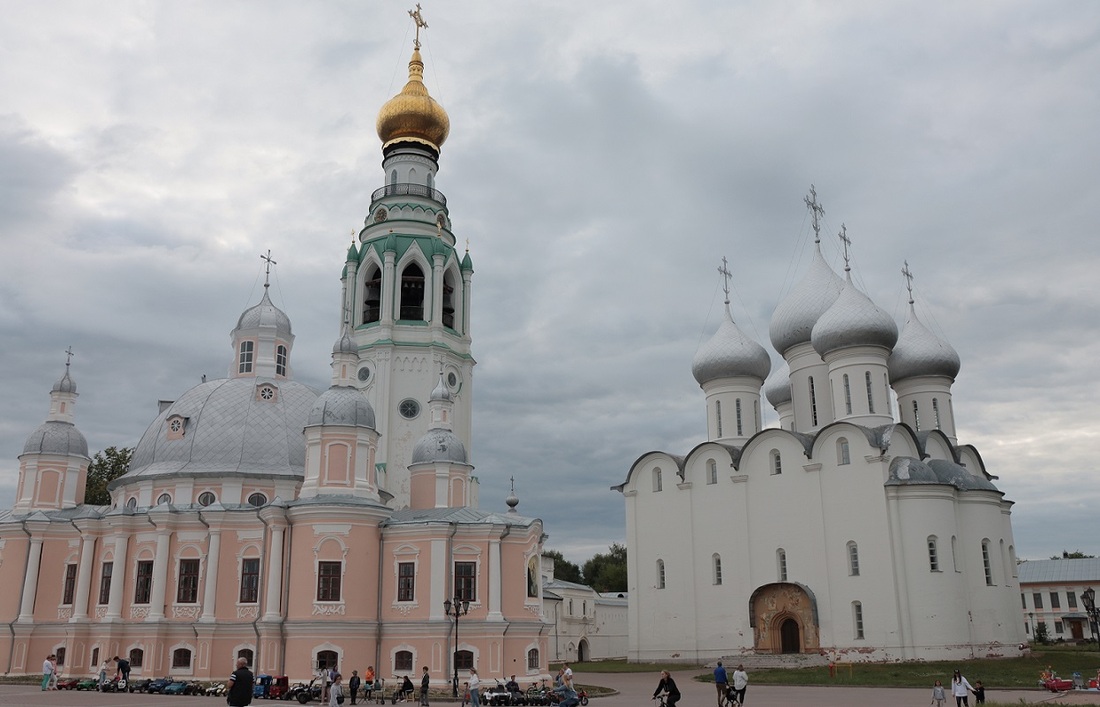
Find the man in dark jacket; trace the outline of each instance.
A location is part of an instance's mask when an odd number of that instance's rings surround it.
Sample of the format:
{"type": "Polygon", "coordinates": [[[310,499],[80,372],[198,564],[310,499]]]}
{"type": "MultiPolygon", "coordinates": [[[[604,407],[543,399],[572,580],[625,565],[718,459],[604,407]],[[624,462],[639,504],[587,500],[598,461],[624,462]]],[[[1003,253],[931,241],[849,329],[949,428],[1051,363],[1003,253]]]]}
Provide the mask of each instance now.
{"type": "Polygon", "coordinates": [[[422,673],[419,704],[423,707],[428,707],[429,703],[428,695],[430,683],[430,678],[428,666],[423,666],[422,673]]]}
{"type": "Polygon", "coordinates": [[[348,682],[348,689],[350,694],[352,706],[357,704],[357,694],[361,684],[361,679],[358,675],[358,671],[353,669],[353,673],[348,682]]]}
{"type": "Polygon", "coordinates": [[[237,658],[236,669],[231,675],[227,684],[227,704],[231,707],[248,707],[252,702],[254,677],[248,666],[246,657],[237,658]]]}

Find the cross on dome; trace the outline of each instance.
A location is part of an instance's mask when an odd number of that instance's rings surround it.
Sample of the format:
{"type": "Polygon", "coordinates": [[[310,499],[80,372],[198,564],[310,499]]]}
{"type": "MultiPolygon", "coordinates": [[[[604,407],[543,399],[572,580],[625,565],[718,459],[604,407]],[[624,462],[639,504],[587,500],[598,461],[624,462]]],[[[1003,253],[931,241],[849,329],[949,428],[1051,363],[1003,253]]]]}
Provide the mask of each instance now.
{"type": "Polygon", "coordinates": [[[840,231],[837,235],[844,245],[845,272],[850,272],[850,259],[849,248],[851,244],[851,240],[846,233],[846,225],[842,222],[840,231]]]}
{"type": "Polygon", "coordinates": [[[728,264],[727,258],[723,255],[722,260],[722,265],[718,268],[718,272],[723,276],[724,282],[725,303],[727,306],[731,303],[729,297],[730,291],[730,280],[732,275],[727,266],[728,264]]]}
{"type": "Polygon", "coordinates": [[[912,282],[914,277],[908,266],[907,260],[905,260],[901,272],[906,280],[906,285],[909,297],[908,302],[910,305],[914,304],[912,282]]]}
{"type": "Polygon", "coordinates": [[[66,368],[69,368],[71,364],[71,358],[75,355],[72,349],[71,345],[64,351],[67,355],[66,368]]]}
{"type": "Polygon", "coordinates": [[[820,218],[824,215],[825,211],[817,200],[815,185],[811,184],[809,196],[804,197],[804,201],[812,213],[813,227],[815,234],[815,243],[820,243],[820,218]]]}
{"type": "Polygon", "coordinates": [[[416,26],[416,32],[414,42],[414,47],[419,50],[421,46],[419,38],[420,29],[427,29],[428,25],[422,16],[421,5],[417,2],[415,10],[409,10],[408,12],[409,16],[413,19],[416,26]]]}
{"type": "Polygon", "coordinates": [[[262,254],[260,256],[261,259],[266,261],[265,270],[265,289],[269,288],[269,278],[271,266],[278,263],[271,258],[271,252],[268,248],[266,255],[262,254]]]}

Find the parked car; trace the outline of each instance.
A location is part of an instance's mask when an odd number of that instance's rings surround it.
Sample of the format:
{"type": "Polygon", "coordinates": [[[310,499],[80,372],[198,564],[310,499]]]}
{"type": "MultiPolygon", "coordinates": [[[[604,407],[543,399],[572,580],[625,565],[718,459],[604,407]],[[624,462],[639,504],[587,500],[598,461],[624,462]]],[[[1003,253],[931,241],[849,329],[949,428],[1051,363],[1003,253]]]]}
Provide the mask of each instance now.
{"type": "Polygon", "coordinates": [[[151,693],[158,693],[163,694],[165,687],[166,687],[173,682],[171,678],[163,677],[156,679],[150,681],[146,688],[146,692],[151,693]]]}
{"type": "Polygon", "coordinates": [[[168,694],[181,695],[183,694],[189,683],[182,681],[173,681],[163,688],[162,693],[168,695],[168,694]]]}
{"type": "Polygon", "coordinates": [[[148,691],[148,688],[152,680],[148,679],[131,680],[131,692],[140,692],[144,693],[148,691]]]}
{"type": "Polygon", "coordinates": [[[273,677],[268,695],[272,699],[287,699],[287,694],[290,688],[288,678],[286,675],[273,677]]]}
{"type": "Polygon", "coordinates": [[[99,685],[98,678],[86,678],[78,682],[75,689],[82,691],[85,690],[97,690],[99,685]]]}
{"type": "Polygon", "coordinates": [[[57,681],[57,690],[75,690],[79,682],[76,678],[70,678],[62,678],[57,681]]]}

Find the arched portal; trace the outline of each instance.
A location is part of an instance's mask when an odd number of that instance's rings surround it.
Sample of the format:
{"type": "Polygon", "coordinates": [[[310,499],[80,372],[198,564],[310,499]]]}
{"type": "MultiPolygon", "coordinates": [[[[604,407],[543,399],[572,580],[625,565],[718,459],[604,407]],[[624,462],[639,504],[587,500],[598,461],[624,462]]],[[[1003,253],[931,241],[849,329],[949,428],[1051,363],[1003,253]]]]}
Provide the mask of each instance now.
{"type": "Polygon", "coordinates": [[[588,643],[584,638],[579,643],[577,649],[577,662],[585,662],[590,659],[590,651],[588,643]]]}
{"type": "Polygon", "coordinates": [[[800,637],[800,632],[798,622],[793,618],[789,617],[782,620],[780,627],[780,644],[781,652],[785,654],[790,653],[797,653],[801,652],[800,637]]]}
{"type": "Polygon", "coordinates": [[[773,654],[815,652],[819,649],[819,631],[816,601],[811,591],[803,585],[787,582],[779,582],[761,586],[754,591],[750,599],[750,624],[754,630],[754,645],[756,652],[773,654]]]}

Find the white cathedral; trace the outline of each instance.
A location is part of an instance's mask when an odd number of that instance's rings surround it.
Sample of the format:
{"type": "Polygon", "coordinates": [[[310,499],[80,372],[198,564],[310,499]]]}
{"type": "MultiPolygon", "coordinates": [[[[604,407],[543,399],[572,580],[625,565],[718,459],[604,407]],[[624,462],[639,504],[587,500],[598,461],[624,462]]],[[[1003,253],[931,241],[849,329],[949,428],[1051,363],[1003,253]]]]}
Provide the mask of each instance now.
{"type": "Polygon", "coordinates": [[[951,389],[961,365],[956,351],[917,319],[910,284],[909,315],[899,337],[895,321],[852,284],[845,233],[846,278],[838,277],[820,251],[820,206],[811,188],[810,208],[816,245],[808,273],[776,307],[770,325],[770,340],[787,364],[769,382],[763,393],[779,415],[779,427],[761,428],[761,392],[772,368],[769,353],[740,330],[730,314],[727,280],[725,321],[695,355],[691,371],[705,394],[707,438],[684,455],[653,451],[639,457],[620,486],[626,505],[629,587],[629,659],[694,661],[763,654],[801,654],[795,661],[892,661],[1017,656],[1025,639],[1019,608],[1019,587],[1008,499],[994,485],[976,448],[957,443],[951,389]]]}

